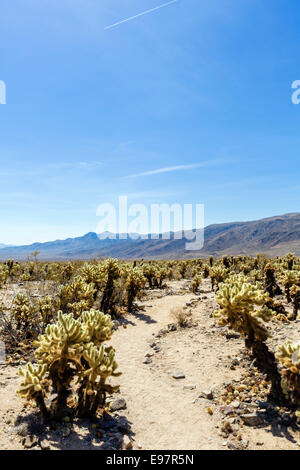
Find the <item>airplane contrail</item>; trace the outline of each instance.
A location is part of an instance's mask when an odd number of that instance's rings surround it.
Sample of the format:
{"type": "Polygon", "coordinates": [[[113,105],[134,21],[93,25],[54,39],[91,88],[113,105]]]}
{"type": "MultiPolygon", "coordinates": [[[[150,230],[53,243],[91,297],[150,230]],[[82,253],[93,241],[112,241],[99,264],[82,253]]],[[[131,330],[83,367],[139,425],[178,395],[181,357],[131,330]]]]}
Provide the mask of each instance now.
{"type": "Polygon", "coordinates": [[[165,7],[178,1],[179,0],[173,0],[168,2],[154,8],[150,9],[138,14],[120,21],[105,27],[104,30],[106,30],[114,27],[121,24],[132,20],[136,18],[144,15],[159,9],[165,7]]]}

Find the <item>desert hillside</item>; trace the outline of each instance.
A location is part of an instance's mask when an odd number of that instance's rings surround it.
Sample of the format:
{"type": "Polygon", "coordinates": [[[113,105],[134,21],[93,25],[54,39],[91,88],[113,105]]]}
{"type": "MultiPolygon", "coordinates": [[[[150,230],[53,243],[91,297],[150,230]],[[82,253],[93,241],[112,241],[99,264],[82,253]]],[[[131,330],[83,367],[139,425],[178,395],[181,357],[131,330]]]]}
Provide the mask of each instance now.
{"type": "Polygon", "coordinates": [[[290,251],[300,256],[300,213],[293,213],[280,216],[272,217],[255,221],[211,225],[205,228],[203,249],[199,251],[185,251],[185,239],[156,240],[146,239],[133,240],[129,239],[122,240],[116,239],[100,240],[96,233],[92,232],[80,237],[44,243],[36,243],[31,245],[23,246],[0,248],[0,260],[12,258],[25,261],[34,251],[39,251],[39,258],[43,260],[92,259],[100,255],[104,257],[108,256],[123,259],[178,259],[204,257],[211,255],[218,256],[225,254],[232,255],[243,254],[254,255],[259,252],[272,256],[283,255],[290,251]]]}

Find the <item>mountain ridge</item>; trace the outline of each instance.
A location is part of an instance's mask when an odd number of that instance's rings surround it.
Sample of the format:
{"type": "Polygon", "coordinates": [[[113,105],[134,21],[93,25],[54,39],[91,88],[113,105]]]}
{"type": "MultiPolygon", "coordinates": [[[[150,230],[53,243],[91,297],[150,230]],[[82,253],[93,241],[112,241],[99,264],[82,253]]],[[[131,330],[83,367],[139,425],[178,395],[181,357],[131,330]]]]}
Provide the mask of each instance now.
{"type": "Polygon", "coordinates": [[[232,255],[265,253],[270,256],[283,255],[289,251],[293,251],[296,255],[300,255],[300,213],[290,213],[252,221],[240,222],[232,222],[208,225],[204,230],[204,248],[199,251],[185,251],[185,239],[174,239],[174,235],[170,240],[160,239],[109,239],[100,240],[96,232],[89,232],[80,237],[68,238],[64,240],[58,240],[41,243],[37,242],[29,245],[0,247],[0,260],[11,258],[23,261],[35,251],[40,251],[39,260],[91,259],[100,256],[109,256],[124,259],[144,258],[149,259],[167,259],[205,257],[209,255],[220,256],[224,254],[232,255]]]}

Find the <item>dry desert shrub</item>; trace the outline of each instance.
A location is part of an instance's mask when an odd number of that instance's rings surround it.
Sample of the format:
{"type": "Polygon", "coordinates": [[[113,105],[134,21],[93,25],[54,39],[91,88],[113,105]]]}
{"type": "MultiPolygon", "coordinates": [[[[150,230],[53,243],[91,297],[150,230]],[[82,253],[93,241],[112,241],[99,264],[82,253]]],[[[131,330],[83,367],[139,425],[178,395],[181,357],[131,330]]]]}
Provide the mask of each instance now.
{"type": "Polygon", "coordinates": [[[185,328],[189,326],[191,321],[191,319],[188,313],[184,308],[180,307],[175,307],[170,310],[170,313],[176,324],[177,325],[182,328],[185,328]]]}

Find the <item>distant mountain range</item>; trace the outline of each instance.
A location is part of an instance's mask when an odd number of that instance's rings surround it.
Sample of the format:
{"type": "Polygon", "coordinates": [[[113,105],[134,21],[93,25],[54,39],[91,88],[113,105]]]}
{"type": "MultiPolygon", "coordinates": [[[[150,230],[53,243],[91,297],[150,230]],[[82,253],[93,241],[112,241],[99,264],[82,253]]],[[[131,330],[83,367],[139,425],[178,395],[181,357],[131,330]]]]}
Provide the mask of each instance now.
{"type": "Polygon", "coordinates": [[[210,255],[219,256],[226,254],[230,255],[263,253],[270,256],[283,255],[290,251],[300,256],[300,213],[293,213],[276,216],[255,221],[218,224],[210,225],[205,228],[205,238],[203,250],[197,251],[185,251],[185,239],[176,239],[173,235],[170,240],[156,239],[99,239],[98,235],[92,232],[80,237],[22,246],[6,246],[0,245],[0,260],[11,259],[24,260],[35,251],[40,251],[38,259],[43,260],[63,260],[90,259],[98,257],[113,257],[121,259],[177,259],[201,257],[205,257],[210,255]]]}

